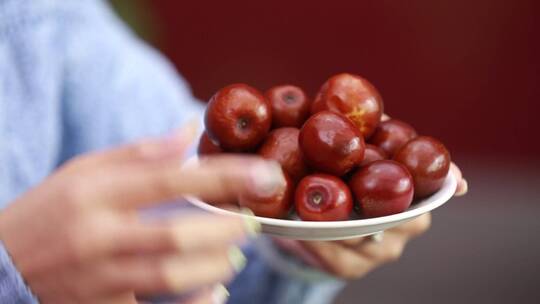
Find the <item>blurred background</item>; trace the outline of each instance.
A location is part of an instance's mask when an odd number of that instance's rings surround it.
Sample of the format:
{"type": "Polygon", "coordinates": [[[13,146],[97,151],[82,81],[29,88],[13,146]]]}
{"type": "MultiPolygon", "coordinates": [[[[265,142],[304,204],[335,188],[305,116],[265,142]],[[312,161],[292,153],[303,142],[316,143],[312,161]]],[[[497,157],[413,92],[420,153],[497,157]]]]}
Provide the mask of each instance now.
{"type": "Polygon", "coordinates": [[[195,96],[205,101],[221,87],[234,82],[245,82],[262,90],[277,84],[290,83],[303,87],[313,96],[321,84],[330,76],[339,72],[357,73],[369,79],[382,94],[388,115],[411,122],[420,133],[434,136],[445,142],[469,181],[470,193],[435,211],[433,228],[424,236],[410,243],[402,259],[350,284],[337,299],[335,303],[540,303],[540,133],[540,2],[532,0],[509,1],[499,0],[457,0],[369,1],[347,0],[321,1],[181,1],[117,0],[112,2],[119,13],[139,34],[165,53],[191,85],[195,96]]]}

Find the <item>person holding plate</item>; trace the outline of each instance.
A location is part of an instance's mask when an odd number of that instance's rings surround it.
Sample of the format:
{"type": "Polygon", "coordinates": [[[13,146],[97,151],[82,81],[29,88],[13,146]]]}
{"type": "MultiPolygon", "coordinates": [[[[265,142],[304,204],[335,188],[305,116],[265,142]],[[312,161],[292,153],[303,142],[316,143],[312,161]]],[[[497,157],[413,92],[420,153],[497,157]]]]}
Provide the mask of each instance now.
{"type": "MultiPolygon", "coordinates": [[[[226,301],[228,292],[222,285],[234,279],[230,286],[230,303],[328,303],[343,286],[346,279],[358,278],[378,266],[398,258],[408,240],[429,228],[429,214],[387,232],[380,242],[361,239],[339,242],[289,242],[280,244],[261,236],[261,246],[251,246],[249,240],[260,231],[257,223],[185,210],[167,218],[141,216],[141,209],[151,209],[189,194],[209,200],[239,193],[246,187],[251,187],[254,174],[265,174],[266,187],[275,182],[276,164],[256,158],[240,157],[218,157],[194,169],[179,169],[197,133],[196,123],[188,121],[194,117],[201,117],[203,109],[191,94],[187,85],[164,57],[136,38],[112,12],[104,1],[18,0],[1,0],[0,5],[0,207],[0,303],[136,303],[142,299],[156,299],[165,294],[178,294],[180,303],[216,303],[226,301]],[[237,244],[245,244],[241,251],[237,244]]],[[[466,183],[460,180],[459,194],[466,193],[466,183]]]]}

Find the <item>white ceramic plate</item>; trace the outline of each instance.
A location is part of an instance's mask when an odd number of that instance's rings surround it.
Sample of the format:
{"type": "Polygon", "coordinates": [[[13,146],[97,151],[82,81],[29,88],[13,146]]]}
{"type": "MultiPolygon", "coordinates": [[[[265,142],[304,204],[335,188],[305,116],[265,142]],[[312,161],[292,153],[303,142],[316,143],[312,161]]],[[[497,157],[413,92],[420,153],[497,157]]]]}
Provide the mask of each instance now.
{"type": "MultiPolygon", "coordinates": [[[[450,171],[441,189],[431,196],[413,205],[406,211],[398,214],[374,218],[343,221],[320,221],[322,222],[276,219],[263,217],[253,216],[262,226],[262,232],[273,236],[282,237],[299,240],[339,240],[371,235],[398,225],[411,220],[423,214],[431,211],[447,202],[454,195],[456,188],[457,182],[455,177],[450,171]]],[[[249,216],[210,205],[194,197],[190,197],[186,199],[194,205],[208,211],[219,214],[237,216],[249,216]]]]}

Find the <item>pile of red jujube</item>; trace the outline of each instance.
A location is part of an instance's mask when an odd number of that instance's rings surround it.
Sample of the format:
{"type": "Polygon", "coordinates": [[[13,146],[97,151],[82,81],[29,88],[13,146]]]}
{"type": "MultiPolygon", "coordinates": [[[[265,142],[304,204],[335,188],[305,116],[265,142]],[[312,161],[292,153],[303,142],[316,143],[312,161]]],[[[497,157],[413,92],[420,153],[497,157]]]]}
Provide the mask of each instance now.
{"type": "Polygon", "coordinates": [[[383,100],[372,84],[360,76],[345,73],[333,76],[324,83],[312,102],[301,88],[291,85],[274,86],[264,94],[246,84],[232,84],[218,91],[208,103],[205,116],[205,131],[200,140],[198,150],[199,156],[218,153],[253,153],[280,163],[283,175],[283,187],[276,187],[273,191],[258,192],[253,188],[238,198],[238,205],[251,209],[258,216],[277,218],[287,218],[296,213],[300,219],[308,221],[333,221],[384,216],[403,212],[417,199],[425,198],[438,191],[442,186],[450,168],[450,155],[444,145],[432,137],[418,136],[414,128],[399,119],[383,119],[383,100]]]}

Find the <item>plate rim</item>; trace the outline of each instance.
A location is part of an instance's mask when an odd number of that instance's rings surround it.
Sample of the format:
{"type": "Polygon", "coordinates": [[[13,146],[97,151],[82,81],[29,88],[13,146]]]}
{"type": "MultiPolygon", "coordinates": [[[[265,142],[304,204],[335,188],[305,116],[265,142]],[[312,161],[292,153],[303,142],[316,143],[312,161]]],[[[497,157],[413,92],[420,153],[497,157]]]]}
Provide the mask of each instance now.
{"type": "Polygon", "coordinates": [[[197,207],[210,212],[225,215],[241,217],[250,217],[255,219],[262,224],[281,227],[313,229],[336,229],[360,227],[385,224],[405,220],[411,218],[411,219],[433,210],[443,205],[453,197],[457,187],[457,178],[450,169],[441,188],[441,189],[427,198],[424,199],[418,203],[420,205],[427,200],[433,199],[433,201],[419,207],[415,208],[399,213],[380,217],[339,221],[307,221],[284,219],[278,219],[258,216],[248,215],[220,208],[207,203],[193,196],[186,196],[185,199],[191,204],[197,207]]]}

